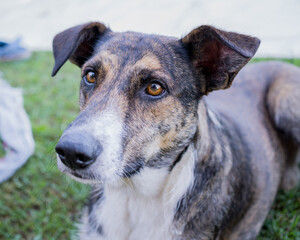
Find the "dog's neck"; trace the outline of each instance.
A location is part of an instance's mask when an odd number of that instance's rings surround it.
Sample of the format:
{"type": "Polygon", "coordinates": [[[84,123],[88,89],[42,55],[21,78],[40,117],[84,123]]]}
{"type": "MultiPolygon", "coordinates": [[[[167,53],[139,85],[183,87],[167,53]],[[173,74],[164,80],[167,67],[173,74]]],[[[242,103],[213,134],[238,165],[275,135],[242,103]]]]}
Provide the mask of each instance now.
{"type": "Polygon", "coordinates": [[[247,209],[245,202],[251,198],[245,189],[252,180],[252,176],[248,165],[250,156],[246,156],[247,150],[238,129],[235,126],[225,115],[220,115],[209,108],[203,100],[199,105],[198,112],[199,120],[198,131],[198,135],[196,139],[196,158],[194,172],[195,178],[177,206],[177,211],[174,218],[179,226],[181,221],[185,223],[184,235],[195,234],[192,225],[187,224],[197,218],[200,224],[202,222],[203,229],[198,228],[197,236],[201,236],[203,231],[203,237],[214,238],[223,234],[226,229],[233,225],[233,221],[238,221],[239,217],[243,216],[245,209],[247,209]],[[220,220],[220,216],[226,215],[230,216],[233,212],[238,213],[235,219],[226,219],[220,220]],[[196,199],[202,199],[201,203],[195,208],[188,203],[192,202],[196,199]],[[215,229],[210,232],[210,236],[204,234],[207,232],[206,226],[213,226],[215,229]],[[231,201],[226,201],[228,195],[231,195],[231,201]],[[235,168],[231,168],[234,164],[235,168]]]}

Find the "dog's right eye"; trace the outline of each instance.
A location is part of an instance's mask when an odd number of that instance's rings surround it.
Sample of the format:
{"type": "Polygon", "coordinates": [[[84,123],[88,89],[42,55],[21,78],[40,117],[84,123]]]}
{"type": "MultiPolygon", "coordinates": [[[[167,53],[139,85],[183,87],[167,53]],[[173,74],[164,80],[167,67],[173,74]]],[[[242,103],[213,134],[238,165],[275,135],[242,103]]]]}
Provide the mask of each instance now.
{"type": "Polygon", "coordinates": [[[84,79],[85,81],[90,84],[94,84],[96,80],[96,76],[95,72],[91,71],[89,71],[85,74],[84,79]]]}

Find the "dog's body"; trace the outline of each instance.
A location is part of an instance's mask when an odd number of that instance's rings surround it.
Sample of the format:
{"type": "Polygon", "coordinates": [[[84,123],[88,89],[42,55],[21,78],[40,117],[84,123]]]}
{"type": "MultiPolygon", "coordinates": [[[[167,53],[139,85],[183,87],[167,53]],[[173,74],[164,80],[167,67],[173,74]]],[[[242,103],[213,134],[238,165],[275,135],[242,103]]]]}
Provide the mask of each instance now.
{"type": "Polygon", "coordinates": [[[299,171],[295,159],[300,143],[300,93],[300,70],[293,66],[277,62],[253,64],[242,70],[229,90],[206,94],[214,90],[228,88],[237,73],[255,53],[259,43],[256,38],[225,32],[206,26],[196,29],[180,41],[171,38],[133,33],[114,34],[102,24],[93,23],[75,27],[56,36],[54,43],[55,66],[53,76],[68,58],[81,67],[83,76],[80,95],[81,113],[65,132],[57,146],[59,168],[77,180],[94,184],[89,203],[80,232],[81,239],[167,240],[220,239],[256,239],[281,182],[284,188],[291,188],[297,184],[299,171]]]}

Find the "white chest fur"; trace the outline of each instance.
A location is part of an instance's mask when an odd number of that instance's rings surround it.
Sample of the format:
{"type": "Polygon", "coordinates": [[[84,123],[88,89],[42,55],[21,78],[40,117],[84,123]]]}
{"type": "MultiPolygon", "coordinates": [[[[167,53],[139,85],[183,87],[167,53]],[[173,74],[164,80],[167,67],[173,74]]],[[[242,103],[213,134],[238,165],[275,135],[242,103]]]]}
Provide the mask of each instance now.
{"type": "MultiPolygon", "coordinates": [[[[167,240],[176,239],[175,235],[181,232],[173,227],[173,220],[177,203],[192,184],[194,177],[194,164],[195,162],[194,149],[191,145],[178,163],[170,173],[167,169],[160,169],[146,168],[139,174],[135,176],[129,181],[112,186],[105,186],[104,197],[100,206],[94,209],[94,214],[97,218],[97,222],[102,225],[103,235],[92,239],[119,240],[167,240]]],[[[91,235],[87,231],[87,227],[88,221],[84,221],[82,234],[81,239],[91,239],[91,235]]]]}

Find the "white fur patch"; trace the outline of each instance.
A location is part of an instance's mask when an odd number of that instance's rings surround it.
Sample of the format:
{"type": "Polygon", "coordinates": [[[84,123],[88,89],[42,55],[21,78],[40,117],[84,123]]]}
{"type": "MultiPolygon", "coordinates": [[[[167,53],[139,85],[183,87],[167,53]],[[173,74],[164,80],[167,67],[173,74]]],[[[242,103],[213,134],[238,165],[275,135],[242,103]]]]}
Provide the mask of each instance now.
{"type": "Polygon", "coordinates": [[[120,166],[120,162],[122,150],[122,134],[123,128],[121,118],[117,111],[110,110],[106,110],[91,123],[93,125],[92,134],[102,145],[103,152],[100,155],[95,162],[96,166],[91,170],[101,174],[102,179],[109,180],[115,177],[120,166]]]}
{"type": "Polygon", "coordinates": [[[157,137],[149,144],[147,144],[143,150],[146,161],[146,162],[150,159],[156,154],[160,151],[160,143],[161,139],[159,136],[157,137]]]}
{"type": "Polygon", "coordinates": [[[212,110],[208,108],[207,109],[208,115],[211,120],[217,128],[221,129],[222,128],[222,124],[220,122],[218,118],[218,115],[212,110]]]}
{"type": "MultiPolygon", "coordinates": [[[[130,182],[124,183],[117,185],[106,185],[104,191],[104,196],[103,201],[100,205],[95,207],[93,215],[97,217],[97,221],[102,225],[104,235],[93,239],[120,240],[168,240],[175,239],[175,233],[178,234],[179,229],[175,229],[172,223],[178,202],[191,185],[194,179],[195,151],[194,147],[190,146],[180,161],[176,165],[170,173],[167,169],[158,169],[146,168],[137,175],[132,178],[130,182]]],[[[81,232],[84,233],[88,223],[85,220],[85,225],[82,226],[81,232]]],[[[88,235],[84,235],[82,239],[90,239],[88,235]]]]}

